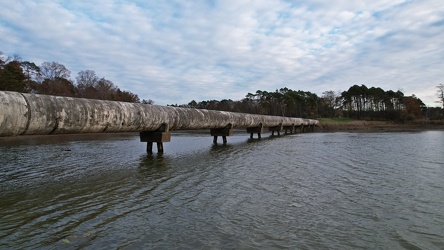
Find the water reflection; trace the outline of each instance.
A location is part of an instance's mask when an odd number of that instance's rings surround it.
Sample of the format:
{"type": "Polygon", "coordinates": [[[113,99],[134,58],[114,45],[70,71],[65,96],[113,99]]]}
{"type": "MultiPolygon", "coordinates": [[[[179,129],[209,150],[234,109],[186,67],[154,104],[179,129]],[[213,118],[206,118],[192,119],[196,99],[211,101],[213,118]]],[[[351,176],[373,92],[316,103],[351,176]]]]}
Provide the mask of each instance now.
{"type": "Polygon", "coordinates": [[[233,149],[233,145],[229,144],[213,144],[211,147],[211,152],[218,152],[218,153],[226,151],[231,149],[232,147],[233,149]]]}
{"type": "Polygon", "coordinates": [[[142,155],[139,160],[139,165],[138,169],[140,174],[144,177],[152,177],[154,178],[169,170],[171,167],[171,161],[168,157],[163,154],[145,154],[147,155],[142,155]]]}

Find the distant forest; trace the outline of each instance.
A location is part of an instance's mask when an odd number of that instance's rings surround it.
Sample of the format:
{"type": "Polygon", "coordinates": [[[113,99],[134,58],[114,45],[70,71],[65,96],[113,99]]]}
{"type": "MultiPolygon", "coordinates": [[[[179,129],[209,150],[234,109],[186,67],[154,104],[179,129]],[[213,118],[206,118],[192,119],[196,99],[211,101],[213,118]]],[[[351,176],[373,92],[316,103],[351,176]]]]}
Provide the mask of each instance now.
{"type": "MultiPolygon", "coordinates": [[[[345,117],[370,120],[388,120],[400,122],[406,122],[418,119],[443,119],[443,109],[427,107],[416,95],[406,96],[400,91],[384,90],[378,87],[372,87],[353,85],[346,91],[339,93],[332,91],[324,91],[320,97],[314,93],[298,90],[293,90],[285,87],[271,92],[258,90],[254,93],[248,93],[242,100],[234,101],[229,99],[220,100],[212,100],[197,102],[193,100],[187,104],[179,105],[175,104],[170,106],[238,112],[267,115],[310,118],[322,118],[345,117]]],[[[98,77],[93,70],[85,70],[78,73],[74,81],[70,79],[71,72],[62,64],[55,62],[44,62],[40,67],[29,61],[24,61],[18,56],[9,57],[0,52],[0,90],[73,97],[153,104],[152,100],[140,100],[137,94],[122,90],[110,80],[98,77]]],[[[444,87],[441,83],[438,87],[438,99],[444,103],[444,87]]]]}
{"type": "Polygon", "coordinates": [[[215,100],[198,102],[194,101],[184,105],[173,105],[182,107],[229,111],[268,115],[311,118],[322,118],[345,117],[370,120],[390,120],[400,122],[407,122],[413,120],[424,118],[435,119],[442,119],[442,108],[427,108],[425,104],[418,98],[414,95],[410,96],[406,96],[400,91],[384,90],[378,87],[373,87],[369,88],[364,85],[353,85],[348,90],[341,93],[336,93],[333,91],[325,91],[321,97],[318,96],[314,93],[299,90],[297,91],[286,88],[282,88],[273,92],[259,90],[254,93],[248,93],[241,101],[225,100],[219,101],[215,100]]]}
{"type": "MultiPolygon", "coordinates": [[[[13,57],[7,56],[0,52],[0,90],[60,96],[74,97],[129,102],[140,102],[138,95],[121,89],[111,81],[103,77],[98,77],[93,70],[80,71],[76,76],[75,81],[71,80],[71,72],[62,64],[55,62],[44,62],[39,66],[32,62],[21,60],[20,56],[14,55],[13,57]]],[[[143,100],[143,102],[153,102],[143,100]]]]}

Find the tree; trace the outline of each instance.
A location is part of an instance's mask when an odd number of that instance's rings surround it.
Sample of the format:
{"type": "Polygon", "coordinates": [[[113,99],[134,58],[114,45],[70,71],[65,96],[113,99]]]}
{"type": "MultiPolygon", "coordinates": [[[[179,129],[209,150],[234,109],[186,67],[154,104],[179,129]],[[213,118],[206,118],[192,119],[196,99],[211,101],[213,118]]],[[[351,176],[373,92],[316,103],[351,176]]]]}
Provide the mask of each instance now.
{"type": "Polygon", "coordinates": [[[45,79],[54,80],[57,78],[69,79],[70,77],[71,72],[63,65],[59,63],[55,62],[43,62],[40,68],[41,77],[40,75],[40,79],[42,83],[45,79]]]}
{"type": "Polygon", "coordinates": [[[425,105],[421,100],[414,95],[410,96],[407,96],[403,97],[402,101],[404,108],[402,112],[402,116],[401,117],[402,121],[412,121],[412,120],[421,118],[422,114],[422,109],[425,105]]]}
{"type": "Polygon", "coordinates": [[[86,70],[78,72],[78,74],[76,78],[76,82],[78,86],[95,86],[98,81],[99,81],[99,77],[96,75],[95,71],[91,70],[86,70]]]}
{"type": "Polygon", "coordinates": [[[115,98],[114,96],[118,88],[115,86],[113,82],[104,78],[101,78],[96,84],[95,86],[94,86],[97,91],[99,95],[99,99],[104,100],[114,100],[115,98]]]}
{"type": "Polygon", "coordinates": [[[439,102],[443,103],[442,104],[442,108],[444,109],[444,85],[442,84],[440,84],[436,87],[438,88],[438,92],[437,90],[438,94],[439,102]]]}
{"type": "Polygon", "coordinates": [[[76,80],[76,96],[83,98],[96,99],[100,99],[99,94],[96,88],[95,88],[99,80],[99,78],[94,71],[90,70],[79,71],[76,80]]]}
{"type": "Polygon", "coordinates": [[[20,64],[26,76],[28,82],[32,81],[37,80],[41,77],[40,68],[35,63],[27,61],[21,61],[20,64]]]}
{"type": "Polygon", "coordinates": [[[6,56],[1,50],[0,53],[0,70],[8,63],[14,61],[20,62],[21,61],[21,57],[17,54],[15,54],[11,57],[12,56],[6,56]]]}
{"type": "MultiPolygon", "coordinates": [[[[0,50],[0,90],[7,91],[27,92],[34,93],[60,96],[81,97],[85,98],[131,102],[140,102],[139,97],[131,92],[121,90],[111,81],[103,77],[99,78],[92,69],[79,72],[76,78],[76,85],[71,81],[70,76],[71,72],[62,64],[55,62],[43,62],[40,68],[32,62],[28,61],[22,61],[20,55],[6,56],[0,50]]],[[[144,103],[152,104],[155,101],[149,100],[144,100],[144,103]]]]}
{"type": "Polygon", "coordinates": [[[146,100],[147,99],[143,99],[141,103],[143,104],[152,105],[154,104],[154,101],[150,99],[146,100]]]}
{"type": "Polygon", "coordinates": [[[6,62],[6,56],[2,53],[4,52],[0,51],[0,71],[3,70],[4,66],[6,62]]]}
{"type": "MultiPolygon", "coordinates": [[[[385,109],[383,99],[384,101],[385,91],[379,87],[375,88],[376,87],[371,87],[368,92],[369,96],[370,106],[370,110],[378,113],[384,110],[385,109]]],[[[380,115],[379,113],[378,116],[380,115]]]]}
{"type": "Polygon", "coordinates": [[[26,77],[22,69],[19,61],[14,60],[6,63],[7,60],[3,61],[3,59],[0,63],[2,64],[0,70],[0,90],[9,91],[26,92],[26,77]]]}
{"type": "Polygon", "coordinates": [[[364,85],[359,86],[357,85],[353,85],[345,94],[344,98],[347,98],[347,104],[351,106],[349,106],[349,110],[353,110],[356,114],[358,119],[360,119],[363,114],[367,109],[367,101],[369,89],[364,85]]]}
{"type": "Polygon", "coordinates": [[[320,107],[321,113],[321,115],[324,117],[334,117],[337,104],[337,96],[334,91],[330,90],[331,91],[326,91],[322,93],[323,95],[320,99],[320,103],[321,109],[320,107]]]}
{"type": "Polygon", "coordinates": [[[260,110],[259,103],[257,99],[256,100],[256,95],[249,93],[245,96],[247,97],[243,99],[236,105],[236,111],[238,112],[242,112],[255,114],[259,114],[260,110]]]}
{"type": "MultiPolygon", "coordinates": [[[[127,91],[122,91],[111,81],[103,77],[99,78],[94,71],[90,70],[85,70],[79,72],[76,78],[76,95],[82,98],[95,99],[108,100],[130,102],[141,102],[137,95],[127,91]]],[[[150,100],[148,101],[144,100],[145,102],[149,102],[154,103],[150,100]]]]}
{"type": "Polygon", "coordinates": [[[21,57],[15,54],[13,57],[5,56],[0,50],[0,90],[10,91],[25,92],[27,88],[26,77],[24,73],[20,63],[21,57]]]}
{"type": "Polygon", "coordinates": [[[74,97],[75,95],[75,89],[74,85],[71,81],[64,78],[57,78],[52,80],[50,79],[46,79],[41,83],[36,85],[35,92],[42,94],[58,96],[63,96],[74,97]]]}
{"type": "Polygon", "coordinates": [[[395,92],[391,90],[385,91],[378,87],[379,88],[372,87],[368,89],[365,85],[357,86],[359,85],[354,85],[347,91],[342,92],[340,98],[342,102],[342,111],[349,117],[361,119],[376,118],[376,119],[385,118],[391,120],[395,120],[399,119],[402,112],[405,108],[404,98],[404,94],[400,91],[395,92]]]}
{"type": "Polygon", "coordinates": [[[59,63],[55,62],[43,62],[40,67],[36,66],[34,63],[26,61],[27,62],[22,62],[21,66],[25,70],[28,83],[29,90],[34,93],[50,95],[75,97],[75,88],[73,84],[69,78],[71,73],[65,66],[59,63]]]}
{"type": "Polygon", "coordinates": [[[122,91],[119,89],[117,89],[116,93],[116,97],[115,101],[129,102],[138,103],[141,101],[137,95],[127,91],[122,91]]]}

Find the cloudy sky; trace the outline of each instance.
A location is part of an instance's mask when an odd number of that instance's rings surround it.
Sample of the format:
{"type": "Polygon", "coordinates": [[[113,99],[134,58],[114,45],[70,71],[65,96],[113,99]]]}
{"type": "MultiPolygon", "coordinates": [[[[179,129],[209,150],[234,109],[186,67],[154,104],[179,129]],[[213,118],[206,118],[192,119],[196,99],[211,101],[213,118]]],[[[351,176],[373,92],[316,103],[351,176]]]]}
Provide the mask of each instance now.
{"type": "Polygon", "coordinates": [[[282,87],[313,92],[321,96],[325,90],[344,91],[354,84],[378,87],[388,90],[401,90],[407,95],[415,94],[430,106],[437,106],[437,84],[444,84],[444,5],[442,0],[365,0],[359,1],[337,0],[151,0],[124,1],[110,0],[73,1],[65,0],[2,0],[0,19],[0,51],[7,55],[19,54],[23,60],[32,61],[39,65],[46,61],[56,61],[66,66],[71,72],[72,80],[80,70],[94,70],[98,76],[112,81],[122,89],[138,94],[141,99],[153,99],[157,105],[182,104],[192,101],[231,99],[240,100],[249,92],[253,93],[257,90],[273,91],[282,87]]]}

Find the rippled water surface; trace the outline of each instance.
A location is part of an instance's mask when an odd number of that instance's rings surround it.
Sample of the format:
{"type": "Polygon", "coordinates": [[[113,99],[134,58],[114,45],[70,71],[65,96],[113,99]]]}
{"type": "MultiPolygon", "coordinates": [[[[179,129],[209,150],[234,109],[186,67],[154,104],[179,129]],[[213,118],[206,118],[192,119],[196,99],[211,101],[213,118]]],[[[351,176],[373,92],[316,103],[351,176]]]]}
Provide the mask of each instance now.
{"type": "Polygon", "coordinates": [[[174,133],[171,143],[165,143],[165,155],[148,155],[137,134],[85,135],[8,138],[0,138],[0,249],[117,249],[392,249],[444,249],[444,131],[428,131],[411,133],[312,133],[270,137],[265,134],[261,140],[248,140],[248,135],[240,133],[228,138],[228,145],[213,145],[209,134],[174,133]]]}

